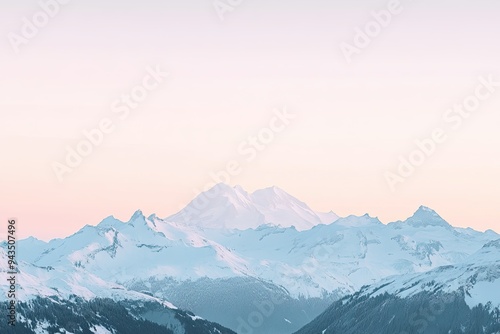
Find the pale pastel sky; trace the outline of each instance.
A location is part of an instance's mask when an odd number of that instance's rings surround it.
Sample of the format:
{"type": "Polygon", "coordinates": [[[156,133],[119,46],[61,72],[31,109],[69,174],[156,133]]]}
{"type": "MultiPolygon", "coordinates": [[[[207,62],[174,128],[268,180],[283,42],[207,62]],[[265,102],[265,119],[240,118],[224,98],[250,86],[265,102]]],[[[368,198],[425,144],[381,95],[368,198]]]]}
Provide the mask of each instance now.
{"type": "Polygon", "coordinates": [[[248,191],[276,185],[320,211],[332,210],[342,216],[368,213],[388,222],[409,217],[422,204],[433,208],[454,226],[499,230],[500,166],[500,86],[494,87],[489,97],[457,127],[443,119],[448,109],[474,95],[481,76],[500,83],[500,19],[500,3],[496,0],[400,1],[400,14],[392,14],[391,22],[347,63],[339,45],[353,42],[356,27],[362,29],[375,18],[369,13],[386,9],[390,1],[373,0],[351,1],[302,0],[282,1],[244,0],[220,19],[212,0],[120,1],[73,0],[61,6],[55,15],[14,52],[11,32],[21,36],[25,17],[29,20],[42,10],[37,1],[19,0],[0,4],[0,188],[0,221],[18,217],[20,238],[32,235],[45,240],[68,235],[86,224],[94,225],[110,214],[125,221],[137,209],[165,217],[178,211],[211,181],[210,173],[224,170],[229,161],[238,161],[241,170],[229,180],[232,185],[239,184],[248,191]],[[387,171],[397,173],[400,156],[408,157],[417,147],[414,141],[429,138],[435,128],[443,128],[447,138],[405,182],[396,184],[394,192],[383,177],[387,171]],[[81,132],[96,127],[107,117],[115,127],[97,148],[59,182],[52,163],[65,163],[67,145],[74,148],[85,138],[81,132]],[[142,83],[150,68],[158,67],[170,74],[123,120],[110,106],[142,83]],[[253,157],[240,152],[251,145],[247,138],[259,134],[274,118],[273,110],[285,108],[296,117],[253,157]]]}

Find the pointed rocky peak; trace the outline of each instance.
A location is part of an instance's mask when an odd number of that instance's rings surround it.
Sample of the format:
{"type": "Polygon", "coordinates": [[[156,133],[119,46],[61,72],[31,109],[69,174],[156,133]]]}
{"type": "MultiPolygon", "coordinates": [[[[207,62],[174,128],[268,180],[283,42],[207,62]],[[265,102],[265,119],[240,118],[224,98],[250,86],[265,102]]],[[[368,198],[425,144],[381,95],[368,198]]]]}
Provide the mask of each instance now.
{"type": "Polygon", "coordinates": [[[414,214],[415,215],[419,215],[429,217],[439,217],[439,215],[432,209],[428,207],[421,205],[418,209],[414,214]]]}
{"type": "Polygon", "coordinates": [[[111,228],[120,229],[129,225],[133,225],[135,221],[141,221],[145,220],[145,217],[141,210],[136,210],[129,220],[126,222],[120,220],[116,218],[112,215],[107,217],[100,222],[97,226],[97,227],[102,228],[111,228]]]}
{"type": "Polygon", "coordinates": [[[130,222],[131,221],[138,219],[145,219],[145,217],[142,211],[139,209],[140,210],[136,210],[131,218],[130,222]]]}
{"type": "Polygon", "coordinates": [[[136,210],[130,219],[127,223],[127,225],[136,226],[134,227],[148,225],[147,221],[145,216],[141,210],[136,210]]]}
{"type": "Polygon", "coordinates": [[[436,212],[430,208],[425,206],[420,206],[416,212],[410,217],[404,223],[411,225],[415,227],[436,226],[440,226],[450,228],[452,227],[440,216],[436,212]]]}

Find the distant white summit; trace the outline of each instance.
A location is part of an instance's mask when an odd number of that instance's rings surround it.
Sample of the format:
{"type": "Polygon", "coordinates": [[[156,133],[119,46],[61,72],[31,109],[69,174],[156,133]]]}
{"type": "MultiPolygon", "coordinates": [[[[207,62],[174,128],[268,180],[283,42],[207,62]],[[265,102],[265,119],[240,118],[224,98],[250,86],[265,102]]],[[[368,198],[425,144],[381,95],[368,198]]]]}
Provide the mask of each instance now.
{"type": "Polygon", "coordinates": [[[223,228],[244,230],[250,228],[255,228],[261,225],[273,225],[283,227],[294,227],[299,231],[308,229],[320,224],[329,224],[339,219],[334,212],[324,213],[315,212],[306,204],[277,187],[272,187],[258,190],[250,194],[239,186],[233,187],[220,183],[209,190],[200,194],[179,212],[165,219],[166,220],[209,228],[223,228]]]}
{"type": "Polygon", "coordinates": [[[416,228],[420,227],[433,226],[439,226],[452,229],[452,226],[447,222],[433,210],[425,206],[420,206],[416,212],[410,217],[404,221],[399,221],[389,224],[390,225],[394,224],[395,226],[399,226],[403,224],[412,226],[416,228]]]}

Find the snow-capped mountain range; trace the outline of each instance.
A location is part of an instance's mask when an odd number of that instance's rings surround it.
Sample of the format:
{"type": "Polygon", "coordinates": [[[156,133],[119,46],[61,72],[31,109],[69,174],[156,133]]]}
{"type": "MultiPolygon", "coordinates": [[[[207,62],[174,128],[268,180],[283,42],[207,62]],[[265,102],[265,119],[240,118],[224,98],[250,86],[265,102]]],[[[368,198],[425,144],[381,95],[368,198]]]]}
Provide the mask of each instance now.
{"type": "Polygon", "coordinates": [[[385,278],[376,284],[364,289],[362,294],[373,296],[387,293],[405,298],[415,295],[424,291],[434,291],[438,286],[440,293],[450,293],[461,290],[465,293],[465,301],[470,308],[482,304],[484,305],[490,302],[495,306],[500,306],[500,239],[489,242],[476,252],[460,263],[444,266],[422,273],[415,273],[410,275],[385,278]]]}
{"type": "Polygon", "coordinates": [[[500,239],[488,243],[461,263],[439,267],[423,273],[416,273],[388,277],[375,284],[362,287],[358,292],[349,295],[334,303],[320,315],[295,334],[321,333],[325,334],[342,333],[351,334],[363,332],[372,333],[465,333],[500,334],[500,239]],[[360,312],[364,315],[361,320],[353,315],[360,312]]]}
{"type": "MultiPolygon", "coordinates": [[[[222,282],[234,282],[238,279],[253,280],[267,289],[271,288],[284,292],[291,300],[334,299],[359,291],[363,286],[376,284],[394,276],[415,277],[434,272],[452,276],[474,264],[478,265],[486,257],[498,260],[500,253],[494,246],[500,236],[491,230],[484,232],[452,227],[433,210],[422,206],[407,220],[384,224],[370,215],[339,217],[333,213],[317,213],[302,202],[275,186],[249,194],[241,188],[220,184],[199,195],[181,211],[167,218],[160,218],[153,214],[147,217],[140,211],[135,212],[129,221],[123,222],[111,216],[94,226],[88,225],[69,237],[45,242],[32,238],[19,241],[19,299],[27,300],[40,296],[57,296],[64,299],[74,295],[89,299],[99,296],[120,300],[154,300],[170,307],[175,290],[193,282],[217,282],[221,294],[226,288],[222,282]]],[[[220,310],[220,314],[234,314],[235,316],[207,319],[237,330],[236,314],[245,319],[246,313],[236,305],[230,305],[227,310],[220,310]]],[[[210,305],[202,305],[196,297],[175,300],[176,307],[189,308],[202,317],[209,314],[210,305]]],[[[303,326],[306,320],[297,321],[283,317],[288,333],[303,326]]],[[[491,295],[477,292],[470,300],[471,305],[491,301],[491,295]]],[[[6,271],[5,251],[0,249],[0,271],[6,271]]],[[[199,286],[198,296],[206,293],[204,284],[199,286]]],[[[487,261],[484,265],[498,266],[498,262],[487,261]]],[[[492,282],[497,288],[500,282],[495,278],[492,282]]],[[[319,314],[321,310],[310,315],[308,320],[319,314]]],[[[252,300],[242,300],[241,303],[252,304],[252,300]]],[[[4,290],[8,287],[1,282],[0,289],[4,290]]]]}

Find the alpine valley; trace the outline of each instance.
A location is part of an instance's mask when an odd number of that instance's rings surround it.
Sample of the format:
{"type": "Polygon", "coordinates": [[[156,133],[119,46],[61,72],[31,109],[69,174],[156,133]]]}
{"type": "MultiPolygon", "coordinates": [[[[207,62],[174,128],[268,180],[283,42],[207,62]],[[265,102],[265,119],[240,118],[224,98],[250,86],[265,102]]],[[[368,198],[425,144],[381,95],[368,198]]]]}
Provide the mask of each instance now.
{"type": "MultiPolygon", "coordinates": [[[[111,216],[94,226],[87,225],[71,236],[46,242],[31,237],[18,242],[18,322],[13,332],[4,321],[0,322],[0,333],[176,333],[300,334],[364,333],[500,333],[500,235],[490,230],[485,232],[453,227],[430,208],[420,206],[409,219],[385,224],[370,215],[341,217],[332,212],[320,214],[279,188],[273,187],[248,193],[240,187],[220,184],[199,195],[181,211],[167,218],[135,212],[128,222],[123,222],[111,216]]],[[[0,249],[0,270],[5,278],[7,271],[7,255],[5,241],[0,249]]],[[[2,278],[0,286],[2,296],[7,296],[8,282],[2,278]]],[[[2,310],[7,309],[7,302],[2,298],[2,310]]]]}

